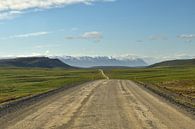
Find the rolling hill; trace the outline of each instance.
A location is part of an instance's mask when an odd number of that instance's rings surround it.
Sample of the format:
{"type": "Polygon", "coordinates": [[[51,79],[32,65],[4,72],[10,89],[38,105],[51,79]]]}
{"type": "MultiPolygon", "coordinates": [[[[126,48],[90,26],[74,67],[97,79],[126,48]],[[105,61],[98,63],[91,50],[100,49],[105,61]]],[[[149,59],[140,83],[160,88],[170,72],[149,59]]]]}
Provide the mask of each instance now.
{"type": "Polygon", "coordinates": [[[166,61],[154,64],[149,66],[150,67],[168,67],[183,66],[195,66],[195,59],[186,59],[182,60],[174,60],[166,61]]]}
{"type": "Polygon", "coordinates": [[[73,68],[73,67],[64,63],[58,59],[53,59],[46,57],[23,57],[21,58],[5,59],[1,59],[0,62],[0,67],[29,67],[46,68],[73,68]]]}

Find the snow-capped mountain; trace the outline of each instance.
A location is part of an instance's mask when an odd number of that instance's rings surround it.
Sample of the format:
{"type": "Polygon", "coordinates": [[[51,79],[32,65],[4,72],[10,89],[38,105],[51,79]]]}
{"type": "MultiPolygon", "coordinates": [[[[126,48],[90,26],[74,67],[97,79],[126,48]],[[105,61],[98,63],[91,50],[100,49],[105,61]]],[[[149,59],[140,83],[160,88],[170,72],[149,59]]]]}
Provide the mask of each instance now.
{"type": "Polygon", "coordinates": [[[58,58],[65,63],[66,63],[72,66],[81,67],[87,67],[104,66],[119,66],[132,67],[145,66],[148,64],[145,61],[139,58],[122,58],[116,57],[100,56],[95,57],[85,56],[76,57],[70,56],[63,56],[59,57],[56,58],[58,58]]]}

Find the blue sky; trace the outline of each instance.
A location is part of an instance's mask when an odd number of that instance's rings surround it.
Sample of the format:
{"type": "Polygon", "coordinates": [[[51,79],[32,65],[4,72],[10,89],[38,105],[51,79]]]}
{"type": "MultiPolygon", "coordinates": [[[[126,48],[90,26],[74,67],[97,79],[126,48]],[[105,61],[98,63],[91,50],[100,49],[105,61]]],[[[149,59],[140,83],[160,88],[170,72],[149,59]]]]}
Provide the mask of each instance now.
{"type": "Polygon", "coordinates": [[[0,0],[0,57],[11,56],[50,55],[66,55],[81,56],[85,55],[94,56],[120,56],[129,55],[141,57],[166,58],[180,58],[195,57],[195,0],[61,0],[61,3],[56,0],[35,0],[31,3],[28,2],[31,0],[16,0],[12,2],[8,2],[8,0],[0,0]]]}

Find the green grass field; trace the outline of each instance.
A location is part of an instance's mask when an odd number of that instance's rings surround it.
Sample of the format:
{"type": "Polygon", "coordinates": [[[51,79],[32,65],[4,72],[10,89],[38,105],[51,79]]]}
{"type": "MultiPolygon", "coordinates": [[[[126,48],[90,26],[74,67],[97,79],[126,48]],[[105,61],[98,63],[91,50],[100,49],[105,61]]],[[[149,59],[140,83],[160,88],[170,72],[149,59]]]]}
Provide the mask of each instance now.
{"type": "MultiPolygon", "coordinates": [[[[69,86],[78,84],[90,81],[99,79],[103,79],[103,77],[99,70],[89,69],[72,70],[62,69],[45,69],[31,68],[33,69],[25,68],[0,68],[0,104],[7,101],[14,100],[26,96],[34,95],[42,93],[65,86],[69,86]]],[[[125,79],[132,80],[136,82],[140,82],[146,84],[151,87],[160,92],[166,93],[178,102],[182,104],[187,105],[190,107],[195,108],[195,67],[165,67],[163,68],[140,68],[118,69],[112,69],[104,70],[104,73],[111,79],[125,79]]]]}
{"type": "Polygon", "coordinates": [[[63,86],[69,86],[73,84],[74,85],[97,79],[101,79],[102,77],[101,73],[97,70],[77,70],[57,69],[41,69],[35,68],[31,69],[27,68],[0,68],[0,103],[1,103],[19,98],[26,96],[34,95],[46,92],[63,86]]]}
{"type": "Polygon", "coordinates": [[[110,78],[115,79],[125,79],[132,80],[137,82],[141,82],[150,86],[150,87],[158,89],[161,92],[166,92],[177,101],[185,105],[189,105],[195,108],[195,67],[165,67],[163,68],[135,68],[123,69],[119,69],[105,70],[105,74],[109,76],[110,78]]]}

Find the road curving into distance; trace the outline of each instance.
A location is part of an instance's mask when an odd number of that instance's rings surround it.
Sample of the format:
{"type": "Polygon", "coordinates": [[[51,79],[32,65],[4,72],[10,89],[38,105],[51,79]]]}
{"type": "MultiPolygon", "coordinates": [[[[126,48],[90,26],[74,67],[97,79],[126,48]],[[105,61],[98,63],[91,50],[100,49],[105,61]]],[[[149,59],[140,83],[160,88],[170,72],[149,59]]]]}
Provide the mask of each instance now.
{"type": "Polygon", "coordinates": [[[48,97],[33,105],[19,110],[16,112],[9,114],[0,117],[0,129],[195,129],[195,120],[182,113],[172,106],[159,98],[151,94],[131,81],[121,80],[107,80],[100,80],[84,84],[61,92],[55,95],[48,97]]]}
{"type": "Polygon", "coordinates": [[[108,80],[109,80],[109,78],[104,72],[102,69],[99,69],[99,70],[104,78],[108,80]]]}

